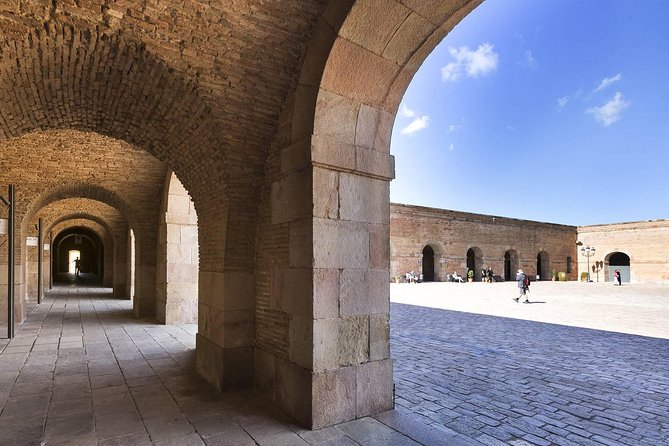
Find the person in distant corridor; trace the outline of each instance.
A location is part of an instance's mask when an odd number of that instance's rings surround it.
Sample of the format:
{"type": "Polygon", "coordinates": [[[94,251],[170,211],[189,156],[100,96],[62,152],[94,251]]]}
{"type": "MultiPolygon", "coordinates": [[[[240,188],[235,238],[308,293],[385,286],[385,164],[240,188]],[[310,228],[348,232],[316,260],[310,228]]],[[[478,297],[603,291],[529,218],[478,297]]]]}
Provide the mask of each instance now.
{"type": "Polygon", "coordinates": [[[518,303],[521,298],[525,297],[523,303],[529,303],[529,299],[527,297],[527,292],[529,288],[529,284],[528,282],[527,275],[520,268],[517,273],[516,280],[518,285],[519,291],[519,296],[513,299],[518,303]]]}
{"type": "Polygon", "coordinates": [[[80,272],[80,266],[81,262],[78,256],[74,261],[75,271],[75,276],[78,277],[80,272]]]}
{"type": "Polygon", "coordinates": [[[488,267],[487,272],[487,279],[488,283],[493,283],[493,272],[492,268],[488,267]]]}

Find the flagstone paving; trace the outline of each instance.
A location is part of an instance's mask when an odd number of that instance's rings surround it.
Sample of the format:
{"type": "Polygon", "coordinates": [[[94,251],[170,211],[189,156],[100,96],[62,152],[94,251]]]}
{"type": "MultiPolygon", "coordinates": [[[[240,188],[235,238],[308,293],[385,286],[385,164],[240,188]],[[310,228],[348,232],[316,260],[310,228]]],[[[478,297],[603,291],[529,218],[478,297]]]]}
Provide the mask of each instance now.
{"type": "Polygon", "coordinates": [[[250,391],[221,394],[195,375],[193,371],[196,325],[164,326],[132,318],[131,302],[112,299],[110,289],[69,286],[54,289],[32,312],[0,354],[0,445],[68,445],[155,445],[159,446],[220,445],[238,446],[251,445],[427,445],[431,444],[469,446],[480,444],[455,433],[447,436],[423,423],[415,416],[392,411],[316,431],[304,430],[250,391]]]}

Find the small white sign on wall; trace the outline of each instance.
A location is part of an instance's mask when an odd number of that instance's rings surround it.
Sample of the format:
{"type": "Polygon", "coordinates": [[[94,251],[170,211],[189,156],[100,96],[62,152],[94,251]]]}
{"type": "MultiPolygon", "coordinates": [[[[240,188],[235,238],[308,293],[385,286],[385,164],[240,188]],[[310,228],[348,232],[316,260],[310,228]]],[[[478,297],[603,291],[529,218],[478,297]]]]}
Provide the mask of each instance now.
{"type": "Polygon", "coordinates": [[[26,245],[29,246],[38,246],[38,237],[34,237],[30,236],[26,238],[26,245]]]}
{"type": "Polygon", "coordinates": [[[50,244],[44,244],[43,247],[43,251],[49,251],[50,249],[50,244]]]}
{"type": "Polygon", "coordinates": [[[6,235],[8,230],[8,220],[6,219],[0,219],[0,235],[6,235]]]}

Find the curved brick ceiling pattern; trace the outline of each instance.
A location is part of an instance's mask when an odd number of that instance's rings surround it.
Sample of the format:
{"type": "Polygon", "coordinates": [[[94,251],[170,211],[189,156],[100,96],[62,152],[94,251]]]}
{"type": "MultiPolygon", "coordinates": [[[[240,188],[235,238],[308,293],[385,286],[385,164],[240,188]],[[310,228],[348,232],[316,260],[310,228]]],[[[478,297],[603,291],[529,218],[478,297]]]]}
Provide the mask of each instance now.
{"type": "Polygon", "coordinates": [[[74,213],[64,215],[55,219],[49,219],[49,224],[44,226],[44,230],[47,235],[50,231],[55,237],[60,231],[73,226],[86,224],[89,225],[94,225],[98,234],[101,238],[111,238],[113,233],[112,229],[107,221],[100,217],[86,212],[76,212],[74,213]]]}
{"type": "MultiPolygon", "coordinates": [[[[90,221],[105,228],[104,234],[111,236],[118,232],[123,232],[128,229],[126,221],[118,210],[102,202],[84,198],[71,198],[62,200],[56,201],[40,209],[32,222],[36,222],[37,218],[42,218],[45,232],[51,231],[54,237],[56,235],[55,228],[60,226],[65,223],[68,226],[72,226],[71,222],[77,220],[83,220],[90,221]]],[[[33,227],[32,224],[29,229],[33,227]]]]}
{"type": "MultiPolygon", "coordinates": [[[[17,215],[22,216],[28,214],[33,221],[34,213],[51,202],[76,197],[84,197],[106,203],[117,208],[127,220],[156,221],[160,205],[166,172],[166,166],[147,153],[136,149],[128,143],[94,133],[68,130],[54,131],[37,131],[21,137],[4,141],[0,153],[0,162],[4,168],[0,172],[0,184],[11,183],[17,185],[17,215]]],[[[70,212],[83,211],[74,207],[70,212]]]]}
{"type": "Polygon", "coordinates": [[[63,221],[53,226],[53,240],[55,240],[59,234],[70,229],[79,228],[85,228],[96,234],[102,242],[105,248],[111,248],[111,243],[112,239],[109,235],[104,227],[98,223],[87,219],[72,219],[63,221]]]}
{"type": "Polygon", "coordinates": [[[314,26],[329,2],[325,1],[277,0],[266,2],[243,0],[204,3],[196,0],[52,1],[20,0],[3,3],[0,21],[0,138],[15,137],[34,130],[64,128],[91,131],[120,139],[147,150],[168,164],[192,196],[200,219],[200,234],[209,243],[201,250],[202,266],[221,269],[223,258],[239,263],[249,261],[248,251],[253,250],[261,180],[264,174],[267,152],[277,134],[279,116],[297,82],[300,64],[314,26]],[[241,226],[247,234],[227,240],[227,234],[238,234],[241,226]]]}

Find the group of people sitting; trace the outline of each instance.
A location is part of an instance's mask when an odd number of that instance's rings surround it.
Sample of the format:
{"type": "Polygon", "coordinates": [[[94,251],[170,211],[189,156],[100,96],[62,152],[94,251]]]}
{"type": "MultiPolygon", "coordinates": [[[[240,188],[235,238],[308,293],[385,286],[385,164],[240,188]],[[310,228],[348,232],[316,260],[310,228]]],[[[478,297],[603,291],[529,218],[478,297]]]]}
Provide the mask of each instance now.
{"type": "Polygon", "coordinates": [[[422,274],[420,275],[416,273],[416,272],[412,270],[412,271],[406,273],[405,275],[405,279],[406,283],[417,283],[421,281],[422,281],[422,274]]]}
{"type": "MultiPolygon", "coordinates": [[[[490,267],[481,269],[481,281],[490,283],[494,283],[494,276],[493,271],[490,267]]],[[[464,283],[465,279],[456,272],[454,271],[452,275],[450,275],[451,281],[455,282],[464,283]]],[[[474,271],[469,268],[467,276],[468,277],[474,278],[474,271]]]]}

